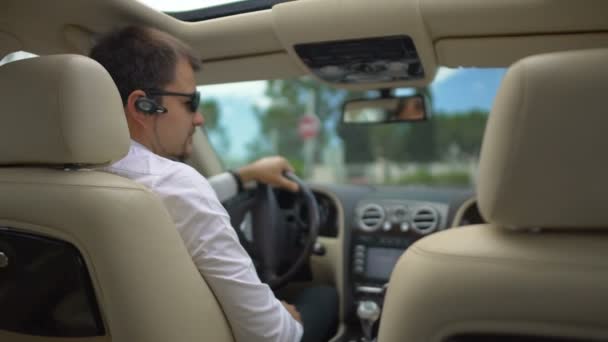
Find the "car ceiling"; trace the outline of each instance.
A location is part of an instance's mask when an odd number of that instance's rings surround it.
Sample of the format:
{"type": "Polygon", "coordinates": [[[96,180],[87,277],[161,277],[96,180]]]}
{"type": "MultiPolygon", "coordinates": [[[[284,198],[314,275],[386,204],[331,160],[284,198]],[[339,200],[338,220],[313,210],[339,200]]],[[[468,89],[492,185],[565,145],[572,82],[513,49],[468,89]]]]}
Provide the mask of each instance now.
{"type": "Polygon", "coordinates": [[[413,39],[426,71],[425,77],[419,80],[344,86],[350,88],[384,88],[400,86],[420,86],[432,82],[437,66],[504,67],[527,55],[562,50],[602,47],[608,46],[608,1],[594,0],[579,2],[568,0],[496,0],[490,1],[458,0],[300,0],[278,4],[271,9],[193,23],[182,22],[166,14],[158,12],[134,0],[58,0],[41,2],[37,0],[6,0],[0,15],[0,54],[4,55],[13,51],[23,50],[39,54],[72,53],[86,54],[99,34],[127,24],[141,24],[160,28],[181,38],[196,49],[204,62],[204,72],[199,73],[199,83],[206,84],[262,79],[283,78],[307,74],[309,70],[294,51],[296,44],[400,35],[408,35],[413,39]]]}

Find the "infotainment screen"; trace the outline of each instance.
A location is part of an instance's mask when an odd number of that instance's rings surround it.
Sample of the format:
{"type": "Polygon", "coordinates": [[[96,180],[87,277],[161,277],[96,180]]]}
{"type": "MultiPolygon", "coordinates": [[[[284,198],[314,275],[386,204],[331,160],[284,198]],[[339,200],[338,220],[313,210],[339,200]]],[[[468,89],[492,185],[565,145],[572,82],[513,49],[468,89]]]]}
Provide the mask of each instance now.
{"type": "Polygon", "coordinates": [[[403,249],[387,248],[369,247],[367,250],[367,256],[365,276],[368,278],[373,278],[381,280],[388,280],[393,269],[398,259],[404,251],[403,249]]]}

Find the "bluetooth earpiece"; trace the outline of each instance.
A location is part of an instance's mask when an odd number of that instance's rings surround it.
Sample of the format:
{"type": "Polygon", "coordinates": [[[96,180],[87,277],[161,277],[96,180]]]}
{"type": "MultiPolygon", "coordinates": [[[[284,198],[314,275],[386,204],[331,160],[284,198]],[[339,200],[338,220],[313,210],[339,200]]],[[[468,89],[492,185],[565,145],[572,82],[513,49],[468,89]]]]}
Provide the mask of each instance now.
{"type": "Polygon", "coordinates": [[[147,97],[142,96],[135,100],[135,107],[140,111],[145,114],[152,115],[166,113],[168,109],[158,104],[153,100],[147,97]]]}

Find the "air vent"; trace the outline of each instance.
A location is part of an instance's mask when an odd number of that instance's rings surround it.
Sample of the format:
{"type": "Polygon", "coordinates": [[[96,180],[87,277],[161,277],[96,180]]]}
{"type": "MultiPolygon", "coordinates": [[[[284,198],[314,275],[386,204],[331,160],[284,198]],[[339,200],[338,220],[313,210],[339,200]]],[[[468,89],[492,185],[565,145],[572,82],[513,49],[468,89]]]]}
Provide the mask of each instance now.
{"type": "Polygon", "coordinates": [[[418,233],[424,235],[429,234],[435,230],[438,226],[439,222],[439,218],[438,213],[434,208],[428,207],[421,207],[416,210],[412,218],[412,229],[418,233]]]}
{"type": "Polygon", "coordinates": [[[364,207],[360,210],[359,225],[360,229],[367,232],[372,232],[378,229],[384,221],[385,217],[385,213],[384,209],[380,206],[376,204],[369,204],[364,207]]]}

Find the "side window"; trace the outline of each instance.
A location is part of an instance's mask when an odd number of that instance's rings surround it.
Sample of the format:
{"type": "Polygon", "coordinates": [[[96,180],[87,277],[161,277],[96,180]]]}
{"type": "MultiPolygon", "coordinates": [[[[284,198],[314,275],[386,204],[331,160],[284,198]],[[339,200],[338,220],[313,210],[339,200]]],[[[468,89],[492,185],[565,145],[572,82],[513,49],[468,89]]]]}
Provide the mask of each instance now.
{"type": "Polygon", "coordinates": [[[88,272],[79,251],[71,244],[49,238],[17,232],[0,227],[0,329],[31,335],[59,337],[72,337],[97,336],[105,334],[103,325],[88,272]]]}

